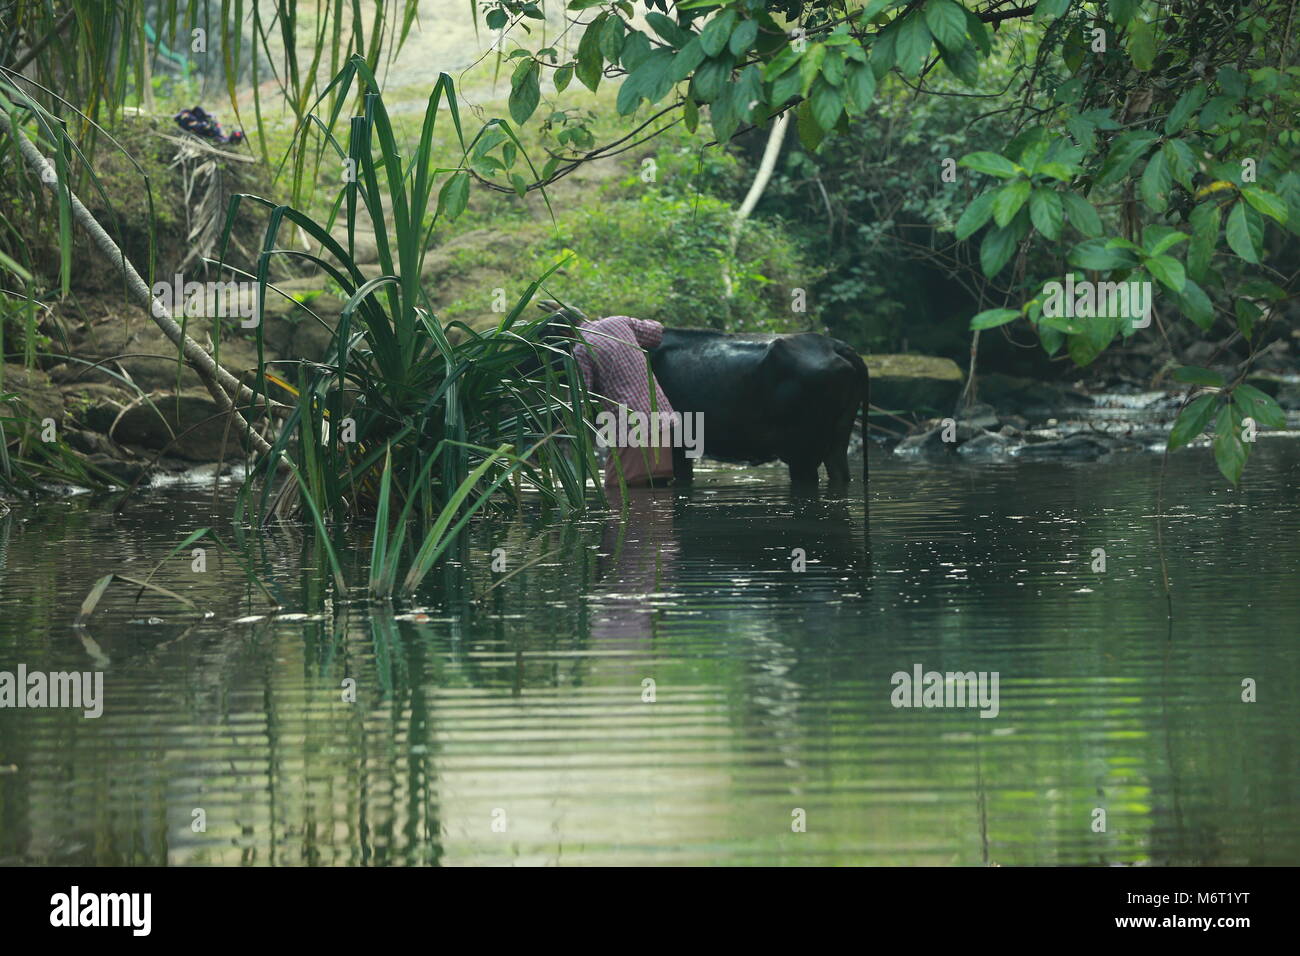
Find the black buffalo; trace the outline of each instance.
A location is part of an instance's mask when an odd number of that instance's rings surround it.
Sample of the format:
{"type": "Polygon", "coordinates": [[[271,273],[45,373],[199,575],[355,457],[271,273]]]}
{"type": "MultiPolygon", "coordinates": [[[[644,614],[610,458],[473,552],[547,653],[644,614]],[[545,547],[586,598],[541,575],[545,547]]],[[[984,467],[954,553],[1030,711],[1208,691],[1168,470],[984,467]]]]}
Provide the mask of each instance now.
{"type": "MultiPolygon", "coordinates": [[[[831,494],[843,494],[849,483],[848,447],[858,411],[861,407],[865,432],[870,377],[864,361],[849,345],[818,333],[778,334],[733,334],[707,330],[665,328],[662,343],[649,353],[653,371],[675,411],[703,414],[703,455],[718,460],[756,464],[781,459],[789,468],[791,483],[800,486],[817,486],[819,464],[826,467],[831,494]]],[[[693,461],[674,448],[675,477],[690,481],[693,461]]],[[[864,441],[863,468],[864,491],[867,479],[867,461],[864,441]]]]}

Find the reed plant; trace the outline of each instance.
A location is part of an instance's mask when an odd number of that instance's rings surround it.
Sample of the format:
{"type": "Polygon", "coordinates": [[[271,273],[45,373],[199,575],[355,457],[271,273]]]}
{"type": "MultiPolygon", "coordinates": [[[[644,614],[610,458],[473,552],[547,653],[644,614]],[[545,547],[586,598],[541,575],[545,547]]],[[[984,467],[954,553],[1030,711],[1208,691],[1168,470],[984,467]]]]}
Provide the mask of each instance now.
{"type": "Polygon", "coordinates": [[[269,214],[254,274],[229,271],[256,281],[259,300],[265,302],[276,262],[309,263],[339,286],[346,298],[325,359],[267,368],[260,322],[255,332],[259,362],[251,388],[282,421],[270,451],[250,473],[239,498],[239,523],[273,520],[291,502],[310,518],[338,592],[349,592],[339,551],[357,519],[375,521],[367,588],[377,599],[411,594],[468,521],[486,508],[517,507],[525,486],[548,508],[580,509],[597,466],[582,410],[587,400],[570,354],[543,341],[546,319],[526,320],[523,314],[549,272],[530,284],[495,328],[478,331],[462,323],[441,324],[420,275],[435,225],[464,208],[471,164],[486,142],[509,138],[529,162],[510,124],[495,119],[466,139],[452,78],[442,73],[433,87],[415,145],[400,146],[378,85],[366,59],[357,56],[327,85],[299,136],[318,135],[335,153],[342,171],[339,194],[324,222],[295,207],[242,193],[231,198],[222,250],[246,203],[264,206],[269,214]],[[368,277],[355,256],[359,211],[374,223],[380,275],[368,277]],[[460,156],[456,166],[437,166],[433,144],[439,122],[453,123],[460,156]],[[336,137],[341,111],[350,102],[360,102],[360,114],[347,119],[345,137],[336,137]],[[321,251],[302,251],[286,238],[300,229],[321,251]],[[336,220],[346,227],[346,239],[334,237],[336,220]]]}

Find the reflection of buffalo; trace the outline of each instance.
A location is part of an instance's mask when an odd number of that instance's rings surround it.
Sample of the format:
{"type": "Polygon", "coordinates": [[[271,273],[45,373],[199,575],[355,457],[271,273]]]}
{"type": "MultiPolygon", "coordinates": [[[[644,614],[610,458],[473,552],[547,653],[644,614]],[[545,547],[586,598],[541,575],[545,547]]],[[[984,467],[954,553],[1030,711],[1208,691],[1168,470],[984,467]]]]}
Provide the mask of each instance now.
{"type": "MultiPolygon", "coordinates": [[[[847,344],[821,334],[729,334],[707,330],[665,329],[661,344],[650,352],[654,373],[676,412],[703,414],[705,455],[714,459],[751,463],[779,460],[788,465],[792,484],[817,486],[819,464],[826,466],[831,494],[843,494],[850,481],[847,450],[859,406],[865,419],[870,380],[865,363],[847,344]]],[[[678,478],[690,479],[692,461],[675,448],[674,465],[678,478]]],[[[866,483],[867,468],[864,454],[863,478],[866,483]]]]}

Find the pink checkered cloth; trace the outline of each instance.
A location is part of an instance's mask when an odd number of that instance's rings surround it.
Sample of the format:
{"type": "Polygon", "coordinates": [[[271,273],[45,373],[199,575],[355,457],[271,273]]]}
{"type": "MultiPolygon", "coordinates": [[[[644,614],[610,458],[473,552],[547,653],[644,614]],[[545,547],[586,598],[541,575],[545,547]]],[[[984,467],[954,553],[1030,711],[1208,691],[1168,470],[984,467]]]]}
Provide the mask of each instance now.
{"type": "MultiPolygon", "coordinates": [[[[651,413],[645,350],[657,347],[662,339],[663,327],[659,322],[624,316],[611,316],[582,323],[578,329],[580,340],[573,349],[574,357],[588,391],[602,397],[605,409],[617,415],[619,405],[626,405],[629,412],[651,413]]],[[[622,463],[624,479],[630,486],[648,484],[648,479],[672,477],[672,450],[665,448],[656,453],[654,448],[618,448],[617,452],[622,463]]],[[[677,416],[662,388],[655,382],[656,410],[677,416]]],[[[618,481],[612,453],[605,469],[606,487],[617,487],[618,481]]]]}

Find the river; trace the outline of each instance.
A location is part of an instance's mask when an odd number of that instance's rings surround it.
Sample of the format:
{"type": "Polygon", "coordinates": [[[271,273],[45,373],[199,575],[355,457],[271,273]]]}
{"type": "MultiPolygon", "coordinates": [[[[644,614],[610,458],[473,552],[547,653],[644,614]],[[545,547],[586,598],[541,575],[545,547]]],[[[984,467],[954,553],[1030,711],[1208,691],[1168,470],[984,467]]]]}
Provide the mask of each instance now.
{"type": "Polygon", "coordinates": [[[1204,448],[1171,455],[1165,494],[1164,548],[1173,599],[1166,600],[1155,533],[1159,456],[1131,453],[1095,463],[931,464],[873,455],[869,535],[861,501],[793,500],[782,468],[703,468],[693,490],[639,493],[624,516],[480,522],[410,607],[334,602],[304,556],[301,528],[267,529],[258,540],[261,564],[285,607],[274,615],[234,562],[210,546],[200,572],[188,550],[166,562],[154,580],[193,599],[200,611],[116,583],[83,629],[71,625],[94,580],[111,570],[142,577],[195,527],[224,525],[234,486],[183,485],[140,493],[117,515],[84,495],[20,504],[0,520],[0,671],[103,671],[103,716],[66,708],[0,709],[0,864],[211,864],[1294,864],[1300,861],[1300,666],[1300,444],[1261,440],[1239,491],[1228,488],[1204,448]],[[919,671],[997,676],[994,707],[901,707],[894,676],[919,671]]]}

